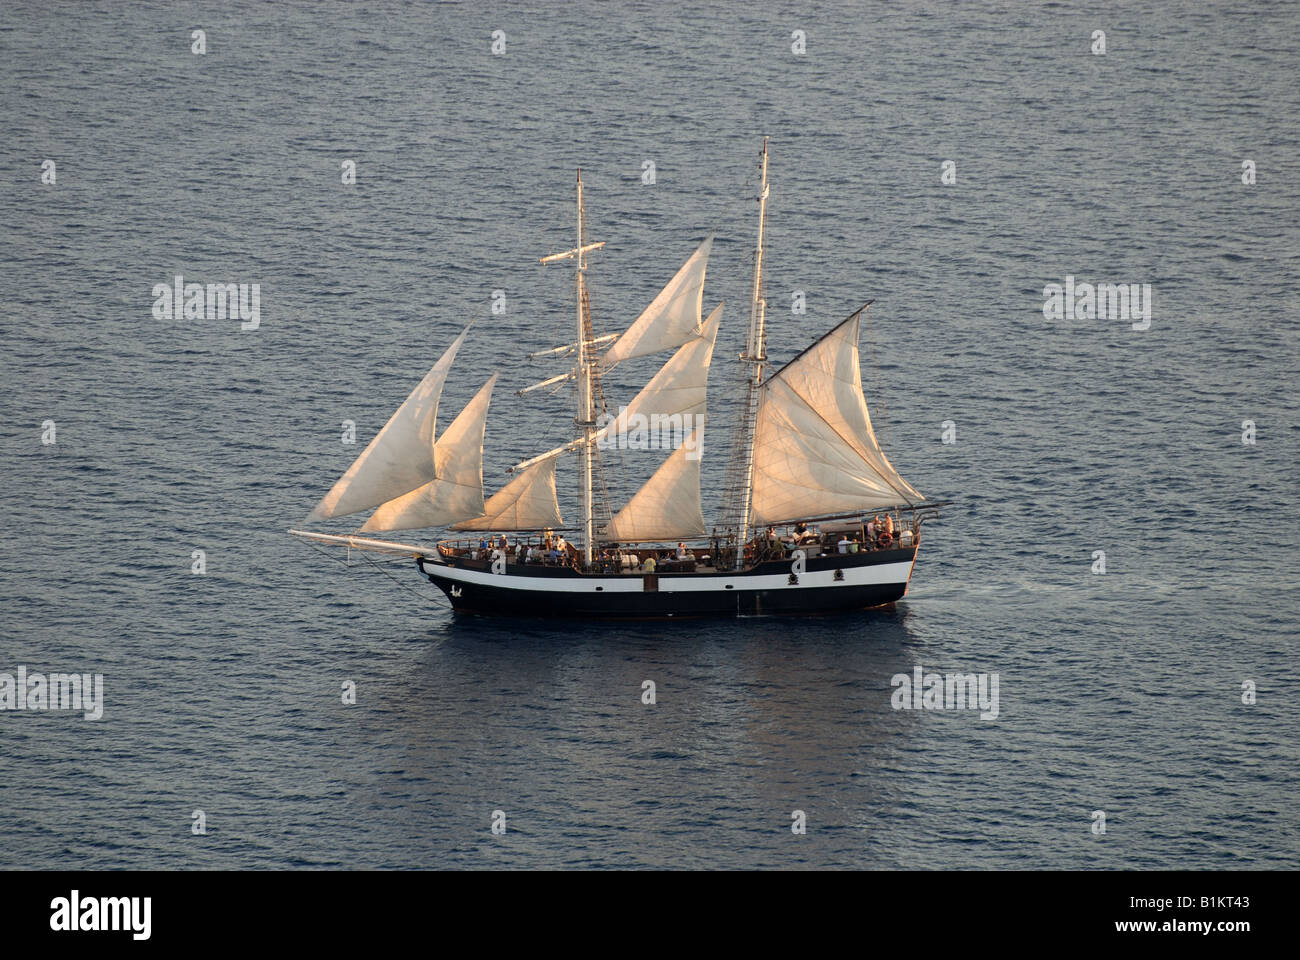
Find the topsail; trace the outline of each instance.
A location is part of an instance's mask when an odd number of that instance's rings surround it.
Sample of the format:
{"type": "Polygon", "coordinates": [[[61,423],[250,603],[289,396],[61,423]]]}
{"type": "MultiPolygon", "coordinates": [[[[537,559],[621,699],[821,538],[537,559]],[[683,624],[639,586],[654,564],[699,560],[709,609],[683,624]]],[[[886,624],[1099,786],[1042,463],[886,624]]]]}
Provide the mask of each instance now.
{"type": "Polygon", "coordinates": [[[612,421],[596,434],[599,440],[631,432],[633,423],[640,418],[681,418],[687,432],[692,419],[704,417],[707,379],[723,307],[721,303],[712,312],[697,335],[688,340],[612,421]]]}
{"type": "Polygon", "coordinates": [[[607,367],[632,358],[660,352],[680,346],[699,334],[702,317],[703,287],[708,259],[713,239],[711,233],[652,302],[604,355],[602,362],[607,367]]]}

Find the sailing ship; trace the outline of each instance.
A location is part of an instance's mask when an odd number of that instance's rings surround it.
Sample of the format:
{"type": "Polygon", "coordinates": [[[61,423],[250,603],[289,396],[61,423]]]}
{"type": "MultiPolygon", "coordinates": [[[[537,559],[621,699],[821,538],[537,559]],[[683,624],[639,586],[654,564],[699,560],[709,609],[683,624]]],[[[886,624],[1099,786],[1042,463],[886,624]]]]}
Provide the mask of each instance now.
{"type": "Polygon", "coordinates": [[[779,368],[768,362],[763,274],[768,196],[768,142],[761,151],[757,245],[746,341],[720,521],[706,528],[700,489],[700,454],[706,418],[706,386],[723,304],[703,315],[703,286],[713,238],[710,234],[634,322],[620,334],[595,334],[586,277],[589,253],[605,245],[588,239],[580,169],[577,176],[576,245],[541,262],[573,261],[575,290],[573,342],[529,357],[572,358],[572,368],[518,393],[572,383],[577,389],[573,439],[513,467],[510,482],[485,499],[482,464],[485,422],[498,374],[493,374],[440,435],[435,432],[440,394],[469,331],[463,331],[309,516],[311,523],[373,510],[356,532],[343,535],[296,529],[288,532],[316,542],[413,558],[420,572],[461,612],[538,617],[623,619],[830,613],[891,605],[907,592],[924,524],[944,504],[928,501],[893,467],[877,439],[862,386],[858,333],[870,300],[779,368]],[[605,477],[606,450],[644,447],[652,423],[668,428],[674,449],[635,494],[614,511],[605,477]],[[644,387],[612,417],[604,393],[604,378],[620,363],[672,351],[672,355],[644,387]],[[580,518],[566,527],[557,497],[557,464],[576,459],[580,518]],[[429,547],[369,536],[383,531],[441,529],[445,537],[429,547]]]}

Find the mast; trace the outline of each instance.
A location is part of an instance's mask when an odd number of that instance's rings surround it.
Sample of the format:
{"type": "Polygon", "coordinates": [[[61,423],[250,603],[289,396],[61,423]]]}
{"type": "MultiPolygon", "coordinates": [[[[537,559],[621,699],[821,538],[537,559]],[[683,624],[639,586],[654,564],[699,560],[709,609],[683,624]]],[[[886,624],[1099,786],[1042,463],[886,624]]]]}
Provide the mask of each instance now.
{"type": "MultiPolygon", "coordinates": [[[[578,400],[575,421],[581,461],[580,500],[583,517],[583,554],[586,565],[590,566],[594,556],[594,502],[593,485],[594,433],[596,425],[594,403],[595,360],[593,354],[595,343],[585,281],[586,253],[604,246],[604,241],[585,244],[585,215],[580,167],[577,172],[577,246],[571,250],[541,258],[543,264],[571,258],[575,260],[576,334],[577,363],[573,373],[578,385],[578,400]]],[[[565,378],[557,377],[546,383],[565,378]]]]}
{"type": "Polygon", "coordinates": [[[738,485],[739,506],[735,569],[741,569],[744,561],[744,544],[748,538],[753,480],[753,453],[754,431],[760,387],[766,360],[765,303],[762,280],[766,207],[769,191],[767,178],[768,158],[767,148],[768,138],[764,137],[761,159],[761,185],[758,200],[760,206],[750,318],[746,350],[740,359],[743,365],[747,365],[746,378],[747,383],[739,448],[741,472],[738,485]]]}
{"type": "Polygon", "coordinates": [[[586,312],[585,270],[583,186],[579,167],[577,174],[577,238],[575,259],[576,293],[576,330],[578,357],[578,409],[575,421],[583,441],[580,448],[581,466],[581,503],[583,526],[583,545],[584,565],[589,567],[593,560],[594,515],[592,481],[592,436],[595,426],[593,400],[589,319],[586,312]]]}

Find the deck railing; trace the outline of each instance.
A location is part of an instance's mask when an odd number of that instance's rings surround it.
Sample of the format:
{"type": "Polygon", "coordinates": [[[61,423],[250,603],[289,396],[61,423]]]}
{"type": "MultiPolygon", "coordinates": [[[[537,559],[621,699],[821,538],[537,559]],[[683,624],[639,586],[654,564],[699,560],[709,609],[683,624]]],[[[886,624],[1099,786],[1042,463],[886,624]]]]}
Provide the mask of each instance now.
{"type": "MultiPolygon", "coordinates": [[[[775,560],[787,560],[797,548],[805,550],[810,557],[837,555],[843,542],[846,555],[920,545],[920,524],[902,530],[887,540],[881,535],[869,541],[865,533],[839,532],[820,534],[810,531],[799,538],[790,535],[754,538],[745,545],[746,565],[775,560]]],[[[707,546],[687,548],[685,558],[678,558],[676,550],[632,547],[600,550],[588,572],[609,575],[642,575],[646,573],[693,573],[705,569],[718,569],[718,562],[730,569],[729,549],[712,542],[707,546]],[[646,563],[651,556],[656,562],[649,570],[646,563]]],[[[508,567],[521,564],[582,570],[581,555],[574,545],[566,541],[560,550],[557,541],[512,541],[498,537],[490,538],[447,540],[437,544],[442,557],[488,566],[503,551],[508,567]]]]}

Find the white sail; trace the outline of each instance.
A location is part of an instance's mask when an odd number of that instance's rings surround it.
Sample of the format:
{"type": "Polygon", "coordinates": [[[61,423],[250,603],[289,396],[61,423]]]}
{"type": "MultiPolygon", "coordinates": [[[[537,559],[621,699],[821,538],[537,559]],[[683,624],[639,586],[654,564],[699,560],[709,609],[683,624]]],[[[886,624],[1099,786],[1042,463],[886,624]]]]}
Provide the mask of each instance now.
{"type": "Polygon", "coordinates": [[[322,519],[351,514],[371,508],[416,489],[435,478],[434,447],[436,418],[439,400],[450,367],[468,332],[467,327],[421,381],[361,454],[313,510],[310,519],[322,519]]]}
{"type": "Polygon", "coordinates": [[[683,345],[634,398],[619,412],[618,416],[596,434],[597,440],[603,442],[635,431],[637,416],[679,418],[685,432],[689,432],[692,422],[705,414],[708,374],[723,307],[721,302],[711,313],[698,334],[683,345]]]}
{"type": "Polygon", "coordinates": [[[434,447],[435,479],[410,492],[381,505],[360,529],[364,532],[414,529],[446,525],[482,515],[485,509],[482,473],[483,441],[486,417],[497,375],[493,375],[484,385],[436,441],[434,447]]]}
{"type": "Polygon", "coordinates": [[[702,425],[695,429],[685,443],[676,449],[647,482],[611,520],[607,531],[609,540],[629,543],[679,540],[706,535],[700,492],[700,453],[703,429],[702,425]]]}
{"type": "Polygon", "coordinates": [[[862,388],[858,347],[859,314],[853,315],[762,384],[755,431],[753,461],[753,524],[762,525],[804,518],[845,514],[923,500],[922,495],[902,479],[881,450],[875,437],[862,388]]]}
{"type": "Polygon", "coordinates": [[[652,302],[604,355],[602,361],[606,369],[631,358],[652,354],[680,346],[699,334],[702,316],[702,296],[707,262],[713,239],[711,233],[652,302]]]}
{"type": "Polygon", "coordinates": [[[556,456],[533,464],[513,478],[505,487],[489,498],[482,512],[482,516],[452,525],[455,530],[501,531],[536,530],[561,527],[563,523],[559,509],[555,479],[556,456]]]}

